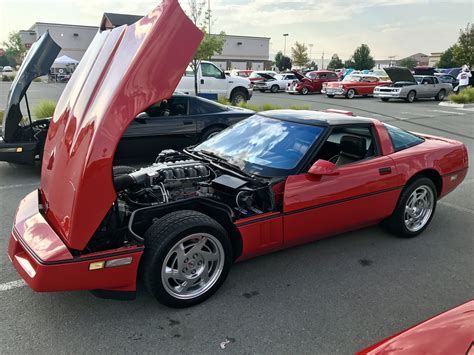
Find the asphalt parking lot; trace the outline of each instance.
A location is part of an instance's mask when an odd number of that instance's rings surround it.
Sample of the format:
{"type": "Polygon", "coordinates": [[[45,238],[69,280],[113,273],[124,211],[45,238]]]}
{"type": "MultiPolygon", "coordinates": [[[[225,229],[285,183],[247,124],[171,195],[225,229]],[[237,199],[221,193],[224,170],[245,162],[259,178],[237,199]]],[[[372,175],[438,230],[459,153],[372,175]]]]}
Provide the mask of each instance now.
{"type": "MultiPolygon", "coordinates": [[[[341,235],[237,264],[233,268],[226,282],[219,292],[206,302],[192,308],[177,310],[162,306],[146,293],[141,285],[135,301],[125,302],[97,299],[87,292],[39,294],[22,285],[6,254],[8,239],[14,213],[20,199],[39,184],[39,167],[15,166],[0,162],[0,301],[3,305],[0,315],[0,353],[49,352],[54,348],[69,353],[127,353],[159,352],[166,353],[278,353],[349,354],[436,314],[472,299],[474,291],[474,174],[471,169],[462,185],[438,204],[436,214],[429,228],[418,238],[406,240],[398,239],[375,227],[341,235]]],[[[440,106],[433,101],[383,103],[373,98],[330,99],[323,95],[293,96],[285,93],[271,94],[255,93],[251,103],[271,103],[286,106],[293,104],[308,105],[313,109],[336,108],[375,118],[409,130],[444,136],[462,141],[468,148],[472,162],[474,155],[474,111],[440,106]]],[[[29,98],[33,106],[41,97],[57,100],[64,85],[33,83],[29,98]]],[[[0,82],[0,107],[4,107],[8,85],[0,82]]]]}

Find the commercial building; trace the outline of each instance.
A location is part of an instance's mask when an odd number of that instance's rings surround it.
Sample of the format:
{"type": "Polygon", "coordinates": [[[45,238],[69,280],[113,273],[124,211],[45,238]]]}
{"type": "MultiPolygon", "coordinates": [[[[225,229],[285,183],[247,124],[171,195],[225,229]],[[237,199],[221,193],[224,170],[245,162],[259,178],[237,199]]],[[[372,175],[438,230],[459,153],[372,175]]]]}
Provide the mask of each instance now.
{"type": "Polygon", "coordinates": [[[436,67],[441,58],[441,56],[443,52],[432,52],[429,57],[428,66],[435,67],[436,67]]]}
{"type": "MultiPolygon", "coordinates": [[[[59,56],[66,55],[77,60],[81,59],[98,30],[109,29],[126,24],[131,24],[142,18],[142,16],[110,13],[104,13],[99,27],[78,25],[36,22],[28,30],[20,31],[20,35],[24,45],[28,48],[45,32],[49,30],[51,37],[63,48],[59,56]]],[[[222,53],[210,59],[223,69],[248,69],[261,70],[269,67],[271,62],[269,61],[270,38],[266,37],[254,37],[248,36],[226,35],[224,47],[222,53]]]]}

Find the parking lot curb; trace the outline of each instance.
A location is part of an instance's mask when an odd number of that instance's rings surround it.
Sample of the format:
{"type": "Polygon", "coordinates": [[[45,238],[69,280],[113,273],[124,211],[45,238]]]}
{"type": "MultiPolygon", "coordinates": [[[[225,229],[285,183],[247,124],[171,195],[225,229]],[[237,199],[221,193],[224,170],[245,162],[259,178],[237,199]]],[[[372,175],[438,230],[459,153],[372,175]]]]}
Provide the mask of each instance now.
{"type": "Polygon", "coordinates": [[[449,102],[441,102],[440,101],[439,106],[443,106],[455,108],[474,108],[474,103],[466,104],[460,104],[449,102]]]}

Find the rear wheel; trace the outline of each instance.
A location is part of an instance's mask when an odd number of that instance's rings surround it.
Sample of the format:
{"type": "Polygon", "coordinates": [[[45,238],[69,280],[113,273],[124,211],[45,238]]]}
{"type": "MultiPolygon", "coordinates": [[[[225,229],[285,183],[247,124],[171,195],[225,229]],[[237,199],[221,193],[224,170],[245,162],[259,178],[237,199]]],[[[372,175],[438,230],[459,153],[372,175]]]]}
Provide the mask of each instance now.
{"type": "Polygon", "coordinates": [[[279,91],[279,87],[278,85],[274,85],[272,86],[270,91],[273,93],[277,93],[279,91]]]}
{"type": "Polygon", "coordinates": [[[432,180],[425,177],[420,177],[413,181],[403,190],[401,194],[395,210],[392,215],[387,220],[383,222],[383,226],[390,232],[401,237],[408,238],[415,237],[424,231],[430,223],[436,209],[437,197],[437,190],[432,180]]]}
{"type": "Polygon", "coordinates": [[[306,95],[309,93],[309,89],[307,87],[303,87],[301,90],[301,94],[306,95]]]}
{"type": "Polygon", "coordinates": [[[216,292],[226,279],[232,263],[232,247],[226,231],[221,225],[208,216],[196,211],[177,211],[164,216],[153,224],[144,235],[145,241],[145,249],[141,263],[141,273],[146,288],[161,303],[171,307],[179,308],[191,306],[200,303],[216,292]]]}
{"type": "Polygon", "coordinates": [[[413,90],[409,92],[406,99],[407,102],[412,103],[415,101],[416,96],[416,92],[413,90]]]}
{"type": "Polygon", "coordinates": [[[346,98],[350,99],[354,98],[355,94],[356,94],[354,89],[349,89],[346,94],[346,98]]]}
{"type": "Polygon", "coordinates": [[[440,90],[436,96],[435,95],[435,100],[439,101],[443,101],[446,95],[446,91],[444,90],[440,90]]]}

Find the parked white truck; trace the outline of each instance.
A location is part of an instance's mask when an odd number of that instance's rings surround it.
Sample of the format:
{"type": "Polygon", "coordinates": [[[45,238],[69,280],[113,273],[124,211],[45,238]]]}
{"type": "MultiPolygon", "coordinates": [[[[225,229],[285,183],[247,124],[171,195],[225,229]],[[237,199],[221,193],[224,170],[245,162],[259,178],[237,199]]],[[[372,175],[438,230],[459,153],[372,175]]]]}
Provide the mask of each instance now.
{"type": "MultiPolygon", "coordinates": [[[[253,93],[253,90],[249,79],[240,77],[229,76],[211,62],[206,61],[202,61],[198,69],[197,76],[198,90],[199,94],[207,98],[216,99],[221,96],[227,98],[234,106],[241,102],[245,102],[251,98],[253,93]]],[[[194,77],[194,73],[191,67],[189,66],[178,85],[176,90],[193,95],[195,94],[194,77]]]]}

